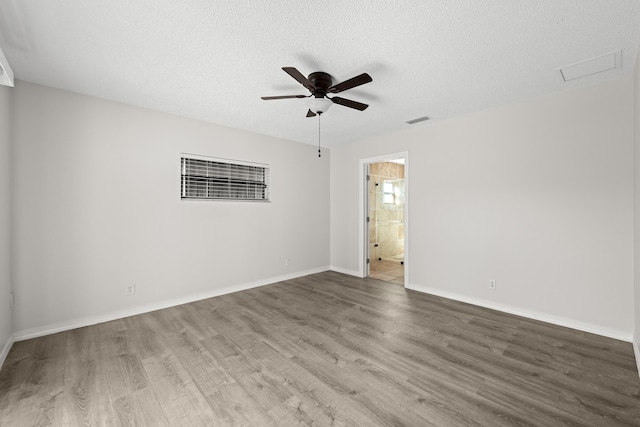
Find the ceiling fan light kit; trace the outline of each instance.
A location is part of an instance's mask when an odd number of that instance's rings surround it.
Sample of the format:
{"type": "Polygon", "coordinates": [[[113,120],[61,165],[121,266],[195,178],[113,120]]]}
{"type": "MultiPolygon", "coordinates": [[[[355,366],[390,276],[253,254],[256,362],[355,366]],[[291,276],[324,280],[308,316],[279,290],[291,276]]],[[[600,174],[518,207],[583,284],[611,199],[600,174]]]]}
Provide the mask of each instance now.
{"type": "Polygon", "coordinates": [[[319,98],[311,97],[307,99],[307,104],[310,111],[316,114],[321,113],[326,113],[333,103],[332,101],[326,98],[319,98]]]}

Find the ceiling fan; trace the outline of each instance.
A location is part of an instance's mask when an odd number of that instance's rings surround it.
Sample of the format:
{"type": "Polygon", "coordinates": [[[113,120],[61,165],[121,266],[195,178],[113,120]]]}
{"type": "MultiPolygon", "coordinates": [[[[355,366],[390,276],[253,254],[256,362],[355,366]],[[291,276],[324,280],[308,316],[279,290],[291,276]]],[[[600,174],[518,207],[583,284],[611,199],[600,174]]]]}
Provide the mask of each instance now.
{"type": "Polygon", "coordinates": [[[371,82],[372,78],[366,73],[361,74],[352,78],[337,84],[333,85],[332,77],[327,73],[318,71],[310,74],[307,78],[294,67],[283,67],[282,69],[307,89],[310,91],[311,95],[296,95],[274,96],[260,97],[264,100],[270,100],[294,98],[312,98],[308,101],[309,107],[306,117],[312,117],[326,112],[333,103],[362,111],[366,109],[368,105],[363,103],[335,96],[329,98],[328,94],[340,93],[340,92],[371,82]]]}

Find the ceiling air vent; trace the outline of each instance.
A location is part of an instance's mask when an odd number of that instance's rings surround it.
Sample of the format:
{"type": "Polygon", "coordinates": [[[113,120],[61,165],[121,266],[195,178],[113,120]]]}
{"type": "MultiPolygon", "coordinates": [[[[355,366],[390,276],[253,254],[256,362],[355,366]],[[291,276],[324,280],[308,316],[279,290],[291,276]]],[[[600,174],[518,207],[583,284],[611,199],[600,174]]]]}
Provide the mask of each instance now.
{"type": "Polygon", "coordinates": [[[425,121],[430,120],[430,117],[426,116],[424,116],[416,118],[406,121],[406,123],[411,125],[417,123],[425,121]]]}
{"type": "Polygon", "coordinates": [[[615,69],[621,67],[621,51],[617,51],[598,57],[587,60],[564,67],[559,69],[562,78],[565,82],[579,78],[615,69]]]}

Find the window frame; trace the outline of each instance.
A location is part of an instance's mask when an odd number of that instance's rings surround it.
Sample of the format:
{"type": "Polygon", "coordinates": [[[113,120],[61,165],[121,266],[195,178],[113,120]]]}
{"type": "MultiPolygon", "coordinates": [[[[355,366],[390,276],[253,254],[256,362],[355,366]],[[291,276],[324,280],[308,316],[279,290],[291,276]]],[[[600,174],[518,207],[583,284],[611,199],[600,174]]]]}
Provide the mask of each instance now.
{"type": "Polygon", "coordinates": [[[383,204],[388,205],[393,205],[397,204],[396,201],[396,184],[394,181],[388,180],[383,180],[382,183],[382,196],[383,204]],[[385,187],[387,184],[391,186],[391,191],[387,191],[386,192],[385,187]],[[387,196],[390,196],[392,201],[389,202],[385,200],[387,200],[387,196]]]}

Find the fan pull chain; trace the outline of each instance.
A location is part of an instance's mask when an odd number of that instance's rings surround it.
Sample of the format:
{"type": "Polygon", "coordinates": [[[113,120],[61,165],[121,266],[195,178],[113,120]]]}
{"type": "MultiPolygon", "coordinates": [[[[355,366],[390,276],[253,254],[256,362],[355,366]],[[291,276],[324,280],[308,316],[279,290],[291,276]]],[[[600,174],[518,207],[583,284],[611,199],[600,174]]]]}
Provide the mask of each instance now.
{"type": "Polygon", "coordinates": [[[320,128],[320,124],[321,112],[318,112],[318,156],[320,159],[321,155],[320,143],[321,139],[320,128]]]}

